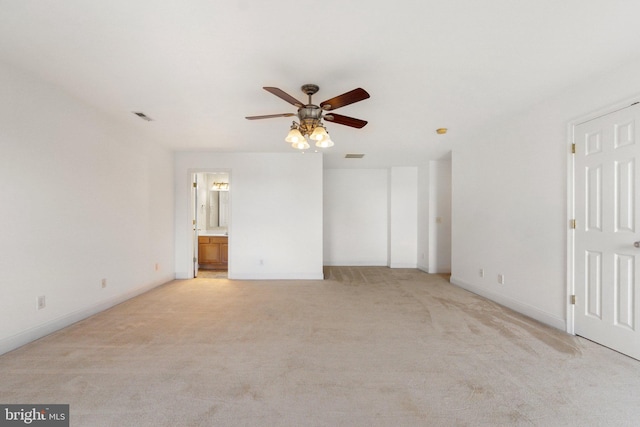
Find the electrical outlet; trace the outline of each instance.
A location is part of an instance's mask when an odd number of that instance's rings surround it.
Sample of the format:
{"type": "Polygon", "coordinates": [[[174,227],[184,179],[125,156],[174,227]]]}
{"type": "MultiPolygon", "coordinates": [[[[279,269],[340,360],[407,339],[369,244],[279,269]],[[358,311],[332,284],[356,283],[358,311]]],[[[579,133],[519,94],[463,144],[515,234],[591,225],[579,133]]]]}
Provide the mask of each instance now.
{"type": "Polygon", "coordinates": [[[37,310],[40,310],[45,308],[46,306],[46,299],[44,295],[42,296],[38,296],[37,299],[37,310]]]}
{"type": "Polygon", "coordinates": [[[505,283],[505,278],[503,274],[499,274],[498,277],[498,283],[504,285],[505,283]]]}
{"type": "Polygon", "coordinates": [[[107,286],[107,279],[105,278],[101,280],[101,288],[106,288],[107,286]]]}

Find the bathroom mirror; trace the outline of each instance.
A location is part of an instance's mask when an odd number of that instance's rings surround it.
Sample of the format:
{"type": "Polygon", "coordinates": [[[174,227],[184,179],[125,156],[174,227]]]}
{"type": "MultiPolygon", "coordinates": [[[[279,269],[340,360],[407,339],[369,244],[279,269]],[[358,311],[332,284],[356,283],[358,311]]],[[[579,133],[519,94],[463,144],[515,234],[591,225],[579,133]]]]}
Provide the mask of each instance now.
{"type": "Polygon", "coordinates": [[[229,174],[225,172],[213,172],[209,173],[197,173],[198,200],[198,231],[204,234],[226,234],[228,229],[229,215],[229,174]]]}
{"type": "Polygon", "coordinates": [[[228,226],[228,207],[229,191],[211,190],[208,192],[207,211],[207,219],[206,228],[210,229],[228,226]]]}

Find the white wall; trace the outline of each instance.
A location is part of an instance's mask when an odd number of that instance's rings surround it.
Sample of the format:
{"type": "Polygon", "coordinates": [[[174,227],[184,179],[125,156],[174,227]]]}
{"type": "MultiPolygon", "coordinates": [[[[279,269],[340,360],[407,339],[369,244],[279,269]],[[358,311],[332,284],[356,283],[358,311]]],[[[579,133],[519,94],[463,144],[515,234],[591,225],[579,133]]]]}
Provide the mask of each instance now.
{"type": "Polygon", "coordinates": [[[430,239],[431,235],[429,214],[430,208],[430,176],[430,170],[428,162],[426,165],[421,165],[418,169],[418,188],[417,229],[417,268],[425,272],[429,272],[430,244],[430,239]]]}
{"type": "Polygon", "coordinates": [[[324,265],[346,265],[387,266],[388,213],[388,169],[324,169],[324,265]]]}
{"type": "Polygon", "coordinates": [[[640,93],[640,60],[580,87],[576,87],[541,104],[502,120],[483,131],[479,129],[472,135],[462,136],[455,141],[453,163],[453,233],[452,282],[506,305],[553,326],[565,329],[567,317],[567,285],[566,280],[568,220],[567,207],[568,144],[567,129],[570,121],[640,93]],[[505,274],[505,285],[497,284],[497,274],[505,274]],[[478,272],[480,268],[485,268],[485,277],[481,278],[478,272]]]}
{"type": "Polygon", "coordinates": [[[176,278],[192,277],[191,185],[190,174],[200,171],[228,169],[230,173],[229,263],[228,270],[229,277],[233,279],[322,279],[322,225],[323,221],[322,200],[322,154],[307,153],[303,155],[297,152],[281,154],[236,154],[205,152],[180,152],[175,154],[175,206],[176,278]]]}
{"type": "Polygon", "coordinates": [[[428,212],[429,197],[428,186],[428,168],[424,168],[427,173],[419,176],[418,167],[395,167],[388,169],[333,169],[325,170],[324,210],[324,265],[386,265],[392,268],[416,268],[418,264],[418,254],[419,240],[424,247],[425,259],[427,259],[429,227],[428,212]]]}
{"type": "Polygon", "coordinates": [[[417,268],[417,253],[418,215],[418,167],[391,167],[389,174],[389,255],[389,267],[394,268],[417,268]]]}
{"type": "Polygon", "coordinates": [[[106,308],[147,289],[174,278],[173,251],[173,162],[171,153],[148,143],[133,130],[114,122],[91,107],[83,104],[50,85],[0,64],[0,237],[0,354],[106,308]],[[36,310],[37,296],[46,296],[46,309],[36,310]],[[100,287],[102,278],[107,278],[107,288],[100,287]]]}
{"type": "Polygon", "coordinates": [[[445,160],[429,161],[429,231],[429,273],[451,273],[451,161],[445,160]]]}
{"type": "Polygon", "coordinates": [[[417,268],[429,273],[451,273],[451,160],[434,160],[418,168],[418,197],[417,258],[417,268]]]}

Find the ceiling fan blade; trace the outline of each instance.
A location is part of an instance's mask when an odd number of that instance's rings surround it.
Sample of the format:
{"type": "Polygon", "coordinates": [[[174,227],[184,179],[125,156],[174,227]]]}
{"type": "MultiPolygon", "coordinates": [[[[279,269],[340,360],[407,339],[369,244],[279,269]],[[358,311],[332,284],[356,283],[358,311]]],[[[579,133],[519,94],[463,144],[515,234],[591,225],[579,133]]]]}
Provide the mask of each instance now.
{"type": "Polygon", "coordinates": [[[258,116],[252,116],[244,117],[249,120],[263,119],[281,117],[291,117],[297,115],[293,113],[283,113],[281,114],[264,115],[258,116]]]}
{"type": "Polygon", "coordinates": [[[342,115],[332,113],[324,116],[324,119],[331,122],[348,126],[357,128],[361,128],[365,126],[368,122],[367,121],[342,115]]]}
{"type": "Polygon", "coordinates": [[[278,88],[274,87],[263,87],[263,89],[275,95],[289,103],[299,108],[303,107],[305,104],[299,101],[290,95],[278,88]]]}
{"type": "Polygon", "coordinates": [[[357,102],[361,101],[370,97],[368,92],[361,88],[358,88],[353,90],[337,96],[321,103],[320,107],[325,110],[334,110],[341,107],[357,102]]]}

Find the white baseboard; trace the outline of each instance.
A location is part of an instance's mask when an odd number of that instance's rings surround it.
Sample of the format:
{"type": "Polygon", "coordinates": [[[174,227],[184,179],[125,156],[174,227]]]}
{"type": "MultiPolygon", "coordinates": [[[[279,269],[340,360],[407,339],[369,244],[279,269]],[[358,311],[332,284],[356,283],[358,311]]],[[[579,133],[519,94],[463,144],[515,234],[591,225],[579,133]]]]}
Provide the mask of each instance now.
{"type": "Polygon", "coordinates": [[[358,267],[362,266],[365,267],[382,266],[387,267],[387,261],[364,261],[360,260],[350,261],[343,261],[345,260],[337,262],[329,261],[324,261],[323,264],[325,266],[329,266],[340,267],[344,266],[351,267],[358,267]]]}
{"type": "Polygon", "coordinates": [[[451,283],[475,294],[482,296],[499,304],[548,325],[566,332],[566,323],[565,319],[560,318],[530,305],[521,302],[497,293],[478,287],[453,276],[449,279],[451,283]]]}
{"type": "Polygon", "coordinates": [[[418,264],[417,269],[430,274],[450,274],[451,272],[450,268],[434,269],[429,267],[429,266],[418,264]]]}
{"type": "Polygon", "coordinates": [[[309,273],[300,274],[282,273],[254,274],[247,274],[233,275],[229,274],[229,279],[234,280],[324,280],[324,272],[317,273],[319,274],[309,273]]]}
{"type": "Polygon", "coordinates": [[[164,284],[174,279],[169,278],[167,281],[157,282],[137,288],[128,292],[83,309],[78,310],[29,329],[12,336],[0,340],[0,355],[6,353],[73,324],[112,307],[164,284]]]}
{"type": "MultiPolygon", "coordinates": [[[[316,273],[307,273],[299,274],[287,272],[285,273],[254,273],[244,274],[246,273],[237,274],[230,270],[228,270],[228,278],[231,280],[324,280],[324,272],[316,273]]],[[[193,279],[193,273],[189,272],[180,272],[175,274],[175,279],[184,280],[193,279]]]]}
{"type": "Polygon", "coordinates": [[[404,268],[415,269],[417,268],[417,264],[415,263],[391,263],[389,266],[389,268],[404,268]]]}

